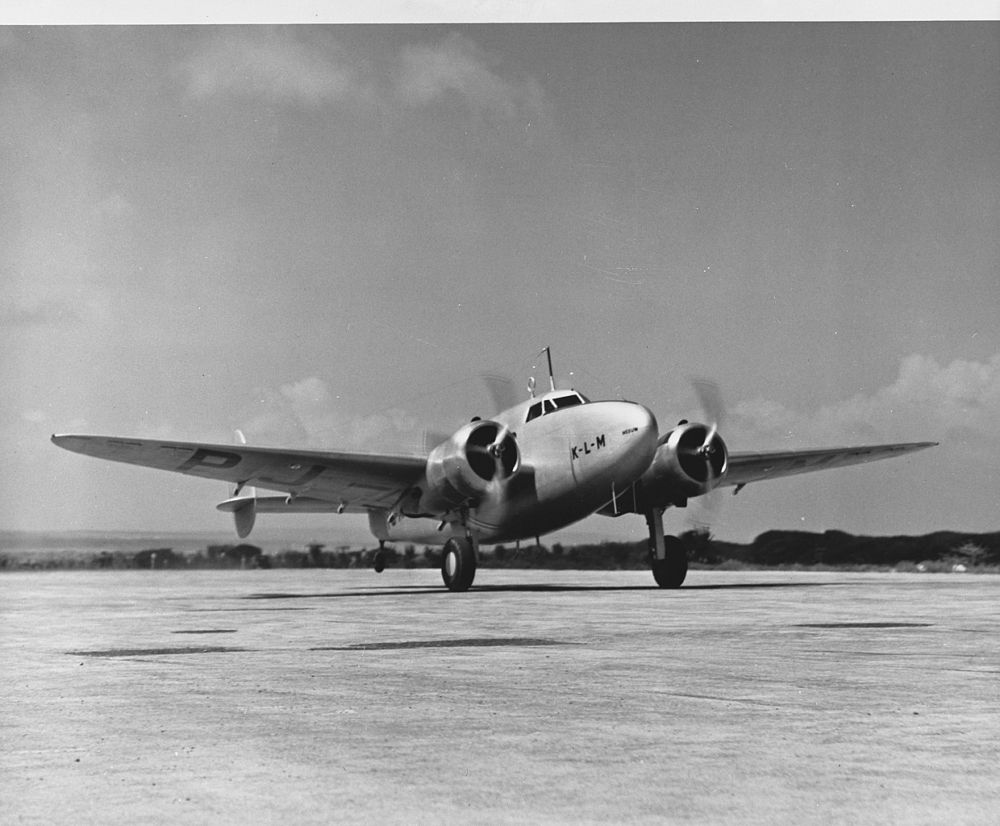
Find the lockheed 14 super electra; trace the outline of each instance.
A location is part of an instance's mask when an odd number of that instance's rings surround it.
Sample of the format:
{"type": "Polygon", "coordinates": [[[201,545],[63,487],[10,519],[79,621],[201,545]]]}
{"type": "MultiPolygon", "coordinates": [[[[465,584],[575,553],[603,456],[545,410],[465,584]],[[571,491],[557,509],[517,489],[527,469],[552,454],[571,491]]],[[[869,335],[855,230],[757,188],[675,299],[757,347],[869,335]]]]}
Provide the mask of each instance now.
{"type": "Polygon", "coordinates": [[[710,386],[699,386],[708,424],[683,421],[662,433],[652,412],[641,404],[622,400],[592,401],[574,390],[556,389],[549,366],[550,390],[519,403],[487,419],[474,418],[423,456],[263,448],[245,444],[227,445],[81,435],[52,435],[52,441],[60,447],[90,456],[233,483],[234,493],[216,507],[233,515],[238,536],[248,537],[258,513],[368,513],[370,529],[381,545],[375,556],[375,570],[384,568],[383,543],[390,541],[444,545],[441,574],[448,590],[465,592],[474,581],[480,544],[530,540],[566,527],[595,513],[614,518],[637,513],[648,523],[651,573],[660,588],[677,588],[684,582],[688,567],[686,547],[677,537],[664,535],[663,512],[728,485],[737,492],[749,483],[899,456],[937,444],[930,442],[762,452],[731,452],[717,430],[722,411],[710,386]],[[282,495],[257,495],[259,487],[282,495]]]}

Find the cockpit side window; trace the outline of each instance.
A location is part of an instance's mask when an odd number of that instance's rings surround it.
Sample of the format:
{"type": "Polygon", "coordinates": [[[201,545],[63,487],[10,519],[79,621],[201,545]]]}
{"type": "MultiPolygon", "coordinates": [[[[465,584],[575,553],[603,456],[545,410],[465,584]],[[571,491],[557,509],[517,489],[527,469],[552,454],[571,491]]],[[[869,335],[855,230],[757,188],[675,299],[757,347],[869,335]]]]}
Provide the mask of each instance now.
{"type": "Polygon", "coordinates": [[[538,417],[542,414],[542,402],[540,401],[533,404],[529,409],[526,418],[526,422],[538,417]]]}

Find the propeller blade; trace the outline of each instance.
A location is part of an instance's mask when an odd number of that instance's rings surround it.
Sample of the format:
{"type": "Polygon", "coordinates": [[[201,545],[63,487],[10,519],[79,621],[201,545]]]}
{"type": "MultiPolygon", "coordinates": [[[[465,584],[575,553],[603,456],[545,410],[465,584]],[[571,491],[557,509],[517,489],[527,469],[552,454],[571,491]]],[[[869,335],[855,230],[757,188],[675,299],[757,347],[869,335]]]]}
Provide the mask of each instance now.
{"type": "Polygon", "coordinates": [[[509,428],[506,424],[502,424],[499,429],[497,435],[489,447],[491,454],[495,455],[502,450],[503,443],[509,433],[509,428]]]}
{"type": "MultiPolygon", "coordinates": [[[[705,464],[706,481],[712,481],[716,475],[712,461],[715,453],[714,443],[720,428],[725,420],[725,407],[720,389],[716,381],[703,377],[691,377],[691,383],[708,424],[705,439],[696,452],[701,457],[705,464]]],[[[719,488],[714,488],[698,500],[702,512],[696,517],[693,513],[688,517],[696,529],[710,532],[712,524],[716,521],[721,504],[719,488]]]]}
{"type": "Polygon", "coordinates": [[[495,409],[494,412],[501,412],[515,406],[519,401],[514,381],[509,377],[492,374],[482,374],[481,378],[485,384],[489,393],[495,409]]]}
{"type": "Polygon", "coordinates": [[[711,460],[713,451],[712,444],[725,417],[725,409],[721,392],[717,383],[710,379],[702,377],[692,377],[691,382],[709,425],[705,438],[698,452],[706,464],[707,478],[711,478],[714,474],[711,460]]]}
{"type": "Polygon", "coordinates": [[[707,432],[706,437],[701,447],[700,452],[707,458],[711,451],[711,444],[717,433],[717,423],[713,421],[707,432]]]}
{"type": "Polygon", "coordinates": [[[725,408],[719,386],[712,380],[702,377],[692,377],[691,382],[707,420],[712,424],[713,430],[712,435],[723,424],[725,417],[725,408]]]}
{"type": "Polygon", "coordinates": [[[495,471],[495,478],[507,478],[513,471],[517,464],[518,458],[518,450],[516,443],[512,444],[513,435],[509,427],[503,423],[499,429],[494,441],[489,445],[488,450],[494,461],[495,471]],[[509,449],[513,451],[508,453],[509,449]]]}
{"type": "Polygon", "coordinates": [[[432,449],[447,440],[451,435],[451,433],[442,431],[430,430],[423,430],[423,448],[425,453],[429,453],[432,449]]]}

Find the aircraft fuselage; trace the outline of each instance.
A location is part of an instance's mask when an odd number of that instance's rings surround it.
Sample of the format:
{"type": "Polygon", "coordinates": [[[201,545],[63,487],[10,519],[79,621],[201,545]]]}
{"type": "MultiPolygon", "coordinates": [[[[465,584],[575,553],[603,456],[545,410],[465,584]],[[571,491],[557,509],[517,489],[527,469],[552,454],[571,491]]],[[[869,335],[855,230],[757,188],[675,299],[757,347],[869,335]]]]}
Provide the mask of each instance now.
{"type": "MultiPolygon", "coordinates": [[[[639,404],[622,401],[600,401],[554,410],[526,422],[527,402],[493,418],[514,432],[520,453],[520,469],[508,479],[496,482],[468,508],[465,525],[486,542],[510,541],[538,536],[565,527],[586,517],[623,495],[650,465],[657,447],[657,423],[650,410],[639,404]]],[[[466,530],[458,521],[446,521],[440,531],[438,521],[376,511],[369,522],[376,537],[387,540],[439,543],[466,530]]]]}

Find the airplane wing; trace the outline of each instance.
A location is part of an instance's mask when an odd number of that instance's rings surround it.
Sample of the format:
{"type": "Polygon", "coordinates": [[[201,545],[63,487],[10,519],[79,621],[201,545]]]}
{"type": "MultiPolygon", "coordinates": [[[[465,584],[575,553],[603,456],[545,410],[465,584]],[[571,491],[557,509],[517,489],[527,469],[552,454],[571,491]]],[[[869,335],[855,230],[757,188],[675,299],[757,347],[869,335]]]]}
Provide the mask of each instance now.
{"type": "Polygon", "coordinates": [[[302,451],[256,447],[79,435],[52,435],[52,442],[67,450],[107,460],[181,473],[241,485],[250,485],[294,495],[307,494],[309,498],[343,505],[345,509],[392,508],[408,488],[418,483],[424,472],[426,459],[417,456],[318,451],[302,451]]]}
{"type": "Polygon", "coordinates": [[[864,463],[902,455],[935,446],[937,442],[919,442],[855,447],[759,452],[742,452],[730,453],[728,460],[728,472],[721,486],[743,485],[752,482],[864,463]]]}

